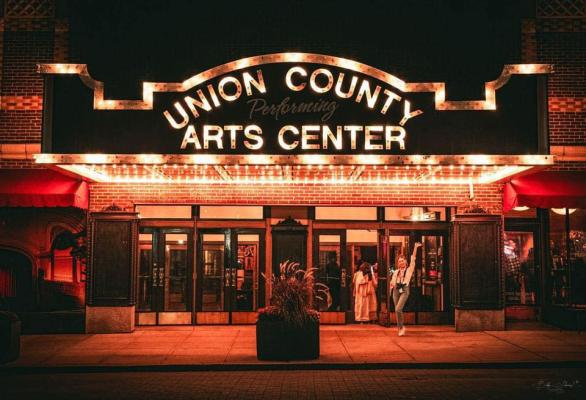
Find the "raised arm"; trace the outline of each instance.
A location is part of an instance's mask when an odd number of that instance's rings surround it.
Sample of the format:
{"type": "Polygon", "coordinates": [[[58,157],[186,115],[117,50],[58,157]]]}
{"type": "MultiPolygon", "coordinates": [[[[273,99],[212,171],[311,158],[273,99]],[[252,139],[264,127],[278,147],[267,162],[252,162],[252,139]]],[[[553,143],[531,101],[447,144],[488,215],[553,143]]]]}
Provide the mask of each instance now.
{"type": "Polygon", "coordinates": [[[415,267],[416,261],[417,251],[419,247],[422,247],[422,243],[418,242],[416,242],[414,246],[413,251],[408,269],[414,269],[415,267]]]}

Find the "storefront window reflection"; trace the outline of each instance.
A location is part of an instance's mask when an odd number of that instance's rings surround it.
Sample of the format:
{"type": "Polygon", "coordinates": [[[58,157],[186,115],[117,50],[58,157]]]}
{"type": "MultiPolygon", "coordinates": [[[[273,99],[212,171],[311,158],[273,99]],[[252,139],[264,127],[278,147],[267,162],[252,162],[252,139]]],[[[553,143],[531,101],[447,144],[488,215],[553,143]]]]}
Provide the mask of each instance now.
{"type": "Polygon", "coordinates": [[[572,299],[572,303],[581,305],[586,304],[586,209],[577,209],[574,213],[570,214],[570,228],[569,232],[570,246],[570,255],[571,275],[570,280],[572,299]]]}
{"type": "Polygon", "coordinates": [[[340,245],[341,239],[339,235],[333,235],[327,234],[325,235],[319,235],[319,266],[318,281],[328,287],[331,298],[331,302],[328,307],[327,300],[323,299],[316,302],[319,310],[324,311],[340,311],[341,268],[341,249],[340,245]]]}
{"type": "Polygon", "coordinates": [[[504,248],[505,274],[505,299],[507,305],[528,304],[536,304],[536,292],[538,284],[538,267],[535,262],[534,232],[520,232],[508,231],[505,233],[504,248]]]}
{"type": "Polygon", "coordinates": [[[580,209],[574,210],[556,209],[550,211],[550,227],[549,248],[551,260],[551,272],[552,304],[586,304],[586,209],[580,209]]]}

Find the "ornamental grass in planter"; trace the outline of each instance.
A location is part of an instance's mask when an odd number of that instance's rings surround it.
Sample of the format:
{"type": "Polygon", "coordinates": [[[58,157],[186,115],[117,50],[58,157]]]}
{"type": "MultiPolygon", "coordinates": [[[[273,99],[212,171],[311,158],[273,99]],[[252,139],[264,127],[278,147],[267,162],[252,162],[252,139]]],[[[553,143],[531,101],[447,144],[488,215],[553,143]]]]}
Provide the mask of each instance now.
{"type": "Polygon", "coordinates": [[[311,308],[314,299],[327,302],[328,306],[332,303],[328,287],[320,283],[315,282],[314,275],[316,268],[304,270],[296,263],[288,260],[280,264],[280,276],[272,276],[272,293],[270,306],[260,311],[256,327],[257,349],[257,359],[262,360],[306,360],[319,358],[319,313],[311,308]]]}

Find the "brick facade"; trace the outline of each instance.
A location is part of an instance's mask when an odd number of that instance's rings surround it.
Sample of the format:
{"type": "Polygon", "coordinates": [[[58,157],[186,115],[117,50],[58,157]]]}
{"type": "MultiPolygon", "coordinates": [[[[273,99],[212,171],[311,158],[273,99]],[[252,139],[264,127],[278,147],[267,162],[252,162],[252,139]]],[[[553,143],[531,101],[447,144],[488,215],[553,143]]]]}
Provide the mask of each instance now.
{"type": "Polygon", "coordinates": [[[462,209],[477,204],[494,214],[502,213],[502,184],[480,185],[474,187],[475,199],[469,200],[469,187],[464,185],[435,186],[431,185],[379,185],[346,185],[342,186],[320,185],[265,185],[260,188],[256,185],[232,185],[228,184],[216,185],[152,184],[91,184],[90,211],[99,211],[113,203],[128,210],[134,210],[134,204],[142,203],[239,204],[270,205],[360,205],[415,206],[419,205],[438,206],[456,206],[462,209]]]}
{"type": "Polygon", "coordinates": [[[53,62],[58,58],[64,62],[62,55],[68,53],[60,48],[68,41],[63,37],[67,32],[67,24],[55,23],[55,0],[34,0],[30,1],[6,0],[2,3],[3,15],[0,21],[1,46],[0,60],[1,64],[0,83],[0,143],[38,143],[41,139],[43,81],[37,70],[37,63],[53,62]]]}
{"type": "Polygon", "coordinates": [[[550,145],[561,145],[582,146],[586,145],[586,1],[582,0],[561,1],[557,0],[537,0],[536,19],[525,21],[523,25],[524,29],[522,34],[523,44],[526,49],[534,49],[534,61],[554,64],[555,73],[550,76],[548,84],[550,145]]]}

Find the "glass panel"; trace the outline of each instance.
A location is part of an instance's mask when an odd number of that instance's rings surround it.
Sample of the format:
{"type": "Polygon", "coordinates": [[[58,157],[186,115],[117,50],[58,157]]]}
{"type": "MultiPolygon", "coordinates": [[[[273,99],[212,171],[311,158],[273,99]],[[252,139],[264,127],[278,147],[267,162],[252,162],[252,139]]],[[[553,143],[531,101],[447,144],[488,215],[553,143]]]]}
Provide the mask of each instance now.
{"type": "Polygon", "coordinates": [[[568,269],[567,246],[567,234],[565,221],[566,217],[555,212],[550,211],[549,215],[550,219],[550,234],[549,243],[551,263],[552,304],[567,304],[569,301],[569,278],[568,269]]]}
{"type": "Polygon", "coordinates": [[[377,221],[377,207],[315,207],[315,220],[354,220],[377,221]]]}
{"type": "Polygon", "coordinates": [[[137,311],[150,311],[152,307],[152,268],[153,256],[152,245],[153,235],[149,233],[140,233],[139,238],[139,260],[138,283],[138,288],[137,311]]]}
{"type": "Polygon", "coordinates": [[[188,234],[165,234],[165,305],[165,311],[186,311],[188,299],[187,281],[188,263],[187,246],[188,238],[188,234]]]}
{"type": "Polygon", "coordinates": [[[139,218],[155,218],[178,219],[192,219],[192,206],[186,205],[136,205],[136,210],[139,214],[139,218]]]}
{"type": "Polygon", "coordinates": [[[390,269],[388,274],[389,278],[397,268],[397,263],[399,256],[405,256],[408,260],[410,259],[409,248],[409,236],[398,236],[400,235],[394,236],[390,235],[388,238],[390,269]]]}
{"type": "Polygon", "coordinates": [[[446,207],[385,207],[385,221],[392,221],[446,221],[446,207]]]}
{"type": "Polygon", "coordinates": [[[224,297],[223,274],[224,267],[225,237],[223,234],[204,234],[202,238],[203,281],[202,282],[202,311],[222,311],[224,308],[224,297]]]}
{"type": "Polygon", "coordinates": [[[341,241],[339,235],[318,235],[318,262],[317,281],[327,286],[330,292],[331,298],[331,303],[329,308],[325,296],[319,296],[323,298],[316,301],[316,308],[321,311],[340,311],[340,305],[341,267],[341,241]]]}
{"type": "MultiPolygon", "coordinates": [[[[400,256],[406,257],[407,261],[410,262],[410,252],[409,254],[410,238],[408,235],[392,235],[388,237],[388,246],[389,264],[388,279],[385,285],[384,292],[385,299],[387,296],[391,297],[389,306],[391,311],[394,311],[394,305],[390,288],[390,286],[392,275],[398,268],[398,260],[400,256]]],[[[410,295],[408,301],[405,306],[405,311],[413,311],[412,303],[415,296],[410,295]]],[[[416,275],[414,275],[411,281],[411,285],[416,279],[416,275]]]]}
{"type": "Polygon", "coordinates": [[[200,206],[200,218],[205,219],[263,219],[263,206],[200,206]]]}
{"type": "Polygon", "coordinates": [[[254,307],[254,297],[255,277],[259,267],[259,246],[260,240],[258,234],[237,234],[237,250],[236,283],[236,289],[234,307],[234,311],[253,311],[254,307]]]}
{"type": "Polygon", "coordinates": [[[513,232],[505,231],[504,249],[505,271],[505,300],[507,305],[522,304],[536,304],[536,293],[538,281],[538,272],[535,264],[534,235],[532,232],[513,232]]]}
{"type": "Polygon", "coordinates": [[[420,287],[421,293],[419,300],[418,311],[444,311],[444,271],[445,266],[444,257],[444,240],[442,236],[422,236],[422,240],[423,248],[422,253],[421,268],[417,270],[416,286],[420,287]]]}
{"type": "MultiPolygon", "coordinates": [[[[352,307],[354,308],[356,300],[354,296],[356,292],[354,285],[356,274],[361,264],[365,262],[371,265],[374,268],[365,270],[370,276],[373,272],[378,278],[378,232],[375,230],[346,230],[346,242],[347,259],[351,263],[353,303],[352,307]]],[[[375,280],[371,279],[373,287],[368,289],[372,294],[368,296],[368,302],[369,320],[376,320],[378,305],[378,298],[377,293],[380,293],[378,287],[374,287],[375,280]]]]}
{"type": "Polygon", "coordinates": [[[586,304],[586,209],[578,209],[570,214],[570,232],[569,230],[570,246],[571,274],[570,280],[572,295],[572,303],[580,305],[586,304]]]}

